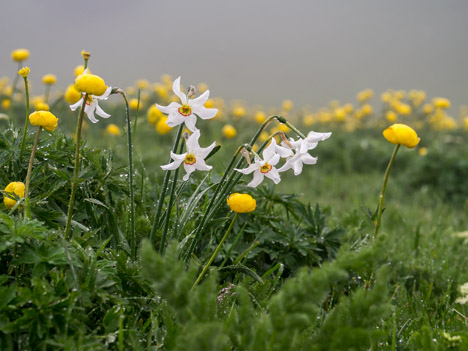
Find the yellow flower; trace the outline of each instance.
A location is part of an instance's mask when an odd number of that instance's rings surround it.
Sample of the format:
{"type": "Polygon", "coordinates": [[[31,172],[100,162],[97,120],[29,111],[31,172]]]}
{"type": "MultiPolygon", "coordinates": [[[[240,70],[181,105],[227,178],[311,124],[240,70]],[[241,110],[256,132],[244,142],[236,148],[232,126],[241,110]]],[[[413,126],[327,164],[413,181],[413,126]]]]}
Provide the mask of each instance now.
{"type": "Polygon", "coordinates": [[[236,130],[232,125],[228,124],[227,124],[222,128],[222,132],[225,138],[226,137],[227,139],[231,139],[233,138],[237,135],[237,131],[236,130]]]}
{"type": "Polygon", "coordinates": [[[354,106],[350,103],[346,103],[348,104],[343,105],[343,109],[345,110],[346,114],[351,114],[354,110],[354,106]]]}
{"type": "Polygon", "coordinates": [[[336,108],[334,111],[335,118],[339,121],[343,121],[346,117],[347,114],[345,109],[343,108],[345,107],[339,107],[341,108],[336,108]]]}
{"type": "MultiPolygon", "coordinates": [[[[19,198],[23,198],[24,197],[25,187],[24,183],[20,182],[10,182],[12,183],[8,184],[4,191],[11,194],[11,193],[16,194],[19,198]]],[[[10,209],[14,207],[17,202],[15,199],[12,199],[6,196],[4,196],[4,203],[6,207],[10,209]]]]}
{"type": "Polygon", "coordinates": [[[36,126],[40,126],[47,130],[48,131],[54,131],[57,126],[58,122],[58,118],[48,111],[36,111],[30,114],[29,119],[32,125],[36,126]]]}
{"type": "Polygon", "coordinates": [[[90,57],[90,53],[84,50],[82,50],[81,53],[82,58],[86,60],[89,60],[90,57]]]}
{"type": "Polygon", "coordinates": [[[241,117],[245,116],[246,112],[245,108],[241,106],[236,106],[232,111],[233,116],[237,118],[241,118],[241,117]]]}
{"type": "Polygon", "coordinates": [[[99,76],[87,73],[83,73],[76,78],[75,83],[75,88],[78,92],[82,92],[87,93],[91,95],[99,96],[103,95],[106,91],[107,87],[103,79],[99,76]]]}
{"type": "MultiPolygon", "coordinates": [[[[77,77],[82,74],[83,74],[85,69],[84,66],[85,65],[79,65],[75,67],[74,71],[75,77],[77,77]]],[[[88,68],[87,72],[90,73],[92,72],[88,68]]]]}
{"type": "Polygon", "coordinates": [[[74,85],[72,84],[73,85],[69,85],[65,93],[64,97],[67,102],[72,105],[79,101],[82,97],[82,94],[76,90],[74,85]]]}
{"type": "Polygon", "coordinates": [[[357,98],[361,103],[366,101],[372,98],[374,94],[373,90],[371,89],[365,89],[357,94],[357,98]]]}
{"type": "Polygon", "coordinates": [[[30,73],[30,68],[28,67],[25,67],[21,68],[18,72],[18,74],[22,76],[23,78],[27,78],[29,73],[30,73]]]}
{"type": "Polygon", "coordinates": [[[251,196],[248,194],[232,193],[227,200],[227,204],[228,204],[231,210],[237,213],[248,213],[254,211],[256,207],[256,200],[251,196]]]}
{"type": "Polygon", "coordinates": [[[387,111],[385,115],[386,119],[390,122],[394,122],[398,119],[398,115],[394,111],[388,110],[390,111],[387,111]]]}
{"type": "Polygon", "coordinates": [[[213,99],[209,99],[205,102],[204,106],[207,108],[212,108],[214,107],[214,103],[213,99]]]}
{"type": "Polygon", "coordinates": [[[292,101],[288,99],[289,100],[284,100],[282,104],[282,108],[286,111],[291,111],[293,107],[293,105],[292,101]]]}
{"type": "Polygon", "coordinates": [[[418,145],[420,139],[414,129],[413,129],[407,125],[403,124],[393,124],[393,125],[384,130],[383,134],[386,139],[393,144],[400,144],[405,146],[409,148],[413,148],[418,145]]]}
{"type": "Polygon", "coordinates": [[[2,108],[6,110],[8,110],[10,108],[11,104],[10,100],[8,99],[6,99],[2,101],[2,108]]]}
{"type": "Polygon", "coordinates": [[[148,109],[147,114],[147,116],[149,123],[154,124],[158,121],[158,119],[164,116],[164,115],[154,104],[148,109]]]}
{"type": "Polygon", "coordinates": [[[418,154],[421,156],[426,156],[428,152],[428,151],[426,147],[421,147],[420,149],[419,147],[418,154]]]}
{"type": "Polygon", "coordinates": [[[426,104],[422,107],[422,110],[424,114],[429,114],[433,112],[434,108],[432,104],[428,103],[426,104]]]}
{"type": "Polygon", "coordinates": [[[109,124],[106,128],[106,134],[114,136],[119,136],[121,135],[121,131],[119,127],[117,125],[113,124],[109,124]]]}
{"type": "Polygon", "coordinates": [[[38,111],[49,111],[49,105],[46,103],[41,101],[41,102],[36,103],[34,106],[35,110],[38,111]]]}
{"type": "Polygon", "coordinates": [[[447,109],[451,107],[451,103],[447,98],[437,97],[432,99],[433,104],[436,108],[447,109]]]}
{"type": "Polygon", "coordinates": [[[464,123],[464,127],[467,132],[468,130],[468,117],[465,117],[463,121],[464,123]]]}
{"type": "Polygon", "coordinates": [[[382,102],[388,103],[390,102],[392,98],[392,94],[391,93],[387,91],[387,92],[382,93],[380,97],[382,102]]]}
{"type": "MultiPolygon", "coordinates": [[[[132,98],[131,100],[130,98],[129,105],[130,109],[135,110],[138,108],[139,103],[137,98],[132,98]]],[[[140,109],[141,107],[141,102],[140,104],[140,109]]]]}
{"type": "Polygon", "coordinates": [[[208,85],[205,83],[200,83],[197,85],[197,89],[200,94],[204,93],[207,89],[208,91],[208,85]]]}
{"type": "Polygon", "coordinates": [[[42,77],[42,83],[46,85],[53,85],[55,84],[57,80],[55,75],[53,74],[47,74],[42,77]]]}
{"type": "Polygon", "coordinates": [[[361,107],[361,111],[364,116],[368,116],[372,114],[373,113],[373,109],[371,105],[369,104],[365,104],[361,107]]]}
{"type": "Polygon", "coordinates": [[[145,90],[149,88],[149,83],[148,81],[144,79],[139,79],[141,80],[137,80],[136,83],[137,88],[141,90],[145,90]]]}
{"type": "Polygon", "coordinates": [[[264,142],[269,138],[270,134],[268,132],[264,131],[262,131],[259,136],[259,141],[263,143],[264,142]]]}
{"type": "Polygon", "coordinates": [[[266,119],[266,114],[262,111],[257,111],[255,115],[255,119],[257,123],[262,124],[266,119]]]}
{"type": "Polygon", "coordinates": [[[162,100],[166,100],[168,98],[169,94],[169,92],[165,85],[164,85],[160,83],[156,83],[153,85],[153,89],[154,91],[162,100]]]}
{"type": "Polygon", "coordinates": [[[18,49],[13,51],[12,50],[11,56],[14,61],[20,62],[25,60],[28,59],[28,58],[30,54],[29,50],[25,49],[18,49]]]}
{"type": "Polygon", "coordinates": [[[159,119],[160,120],[156,123],[156,127],[155,128],[158,133],[162,135],[168,134],[172,129],[172,128],[167,125],[166,120],[167,122],[167,118],[168,117],[164,116],[159,119]]]}

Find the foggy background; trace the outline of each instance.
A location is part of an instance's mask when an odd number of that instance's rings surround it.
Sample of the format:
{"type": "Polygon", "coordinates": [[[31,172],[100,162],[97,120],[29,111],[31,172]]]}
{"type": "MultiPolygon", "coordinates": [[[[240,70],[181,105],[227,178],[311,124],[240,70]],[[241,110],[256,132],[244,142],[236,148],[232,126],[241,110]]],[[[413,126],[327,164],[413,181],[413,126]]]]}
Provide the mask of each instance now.
{"type": "Polygon", "coordinates": [[[1,49],[0,76],[14,77],[18,66],[10,57],[11,50],[27,47],[32,54],[25,64],[30,67],[34,94],[43,94],[40,79],[44,73],[55,73],[58,79],[58,86],[65,87],[74,81],[74,67],[82,62],[80,52],[84,49],[91,52],[90,68],[112,86],[127,87],[140,77],[156,83],[162,74],[168,73],[174,77],[181,76],[183,85],[207,83],[214,97],[219,96],[227,100],[242,99],[248,103],[266,106],[280,106],[283,99],[290,98],[296,106],[321,107],[334,98],[344,102],[356,102],[356,92],[371,87],[376,93],[374,104],[380,105],[379,96],[386,89],[424,89],[430,98],[440,96],[449,98],[453,104],[450,114],[457,116],[459,104],[468,104],[468,1],[416,0],[411,1],[341,0],[331,1],[293,0],[238,0],[234,1],[212,0],[177,1],[171,0],[112,0],[88,0],[74,1],[52,0],[1,0],[0,11],[1,49]]]}

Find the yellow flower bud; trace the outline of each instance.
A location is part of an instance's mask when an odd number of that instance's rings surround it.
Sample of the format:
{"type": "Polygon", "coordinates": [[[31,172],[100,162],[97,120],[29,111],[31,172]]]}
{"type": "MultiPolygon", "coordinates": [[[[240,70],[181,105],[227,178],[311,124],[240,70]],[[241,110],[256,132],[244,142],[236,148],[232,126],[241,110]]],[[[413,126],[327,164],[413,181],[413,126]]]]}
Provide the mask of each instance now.
{"type": "MultiPolygon", "coordinates": [[[[129,104],[129,108],[133,110],[136,110],[138,107],[139,103],[137,98],[132,98],[131,100],[130,98],[129,104]]],[[[140,103],[140,107],[141,109],[141,105],[140,103]]]]}
{"type": "MultiPolygon", "coordinates": [[[[77,77],[82,74],[83,74],[85,69],[84,66],[85,65],[79,65],[75,67],[74,71],[75,77],[77,77]]],[[[88,67],[87,73],[91,73],[90,69],[88,67]]]]}
{"type": "Polygon", "coordinates": [[[29,50],[25,49],[19,49],[12,51],[11,56],[13,60],[17,62],[21,62],[27,59],[29,59],[28,58],[30,54],[29,50]]]}
{"type": "Polygon", "coordinates": [[[288,99],[289,100],[284,100],[282,104],[282,108],[286,111],[291,111],[293,107],[293,105],[292,101],[288,99]]]}
{"type": "Polygon", "coordinates": [[[81,53],[82,58],[85,60],[89,60],[90,56],[90,53],[84,50],[82,50],[81,53]]]}
{"type": "Polygon", "coordinates": [[[395,107],[397,111],[400,115],[410,115],[412,111],[412,109],[410,105],[404,103],[400,103],[395,106],[395,107]]]}
{"type": "Polygon", "coordinates": [[[259,136],[259,141],[263,143],[264,142],[269,138],[270,134],[268,132],[264,131],[262,131],[259,136]]]}
{"type": "Polygon", "coordinates": [[[246,112],[245,108],[241,106],[237,106],[239,107],[235,107],[232,111],[233,116],[237,118],[241,118],[241,117],[245,116],[246,112]]]}
{"type": "Polygon", "coordinates": [[[248,213],[254,211],[256,207],[256,200],[251,196],[248,194],[232,193],[227,200],[227,204],[228,204],[231,210],[237,213],[248,213]]]}
{"type": "Polygon", "coordinates": [[[117,125],[113,124],[109,124],[106,128],[106,134],[114,136],[119,136],[121,135],[121,131],[119,127],[117,125]]]}
{"type": "Polygon", "coordinates": [[[2,108],[6,110],[8,110],[10,108],[11,104],[10,100],[8,99],[6,99],[2,101],[2,108]]]}
{"type": "Polygon", "coordinates": [[[373,109],[371,105],[369,104],[365,104],[361,107],[361,111],[364,116],[368,116],[372,114],[373,113],[373,109]]]}
{"type": "Polygon", "coordinates": [[[42,77],[42,83],[46,85],[53,85],[55,84],[57,80],[55,75],[51,74],[47,74],[42,77]]]}
{"type": "Polygon", "coordinates": [[[78,76],[75,81],[75,88],[78,92],[82,92],[97,96],[100,96],[104,94],[107,88],[107,87],[103,79],[99,76],[87,73],[85,73],[78,76]]]}
{"type": "Polygon", "coordinates": [[[160,118],[164,116],[164,115],[154,104],[148,109],[147,114],[147,118],[150,124],[156,124],[159,119],[160,118]]]}
{"type": "Polygon", "coordinates": [[[58,122],[58,118],[48,111],[36,111],[32,113],[31,113],[29,117],[29,119],[32,125],[36,126],[40,126],[47,130],[48,131],[53,131],[56,129],[58,122]]]}
{"type": "Polygon", "coordinates": [[[255,119],[257,123],[262,124],[266,119],[266,114],[262,111],[257,111],[255,115],[255,119]]]}
{"type": "Polygon", "coordinates": [[[21,68],[18,72],[18,74],[22,76],[23,78],[27,78],[30,72],[30,68],[28,67],[25,67],[21,68]]]}
{"type": "Polygon", "coordinates": [[[136,83],[137,88],[141,90],[145,90],[149,88],[149,83],[148,81],[144,79],[139,79],[141,80],[137,80],[136,83]]]}
{"type": "Polygon", "coordinates": [[[427,155],[428,151],[426,147],[421,147],[422,148],[419,148],[418,153],[421,157],[422,155],[423,157],[427,155]]]}
{"type": "Polygon", "coordinates": [[[385,115],[386,119],[390,122],[392,122],[392,123],[397,121],[398,117],[397,113],[394,112],[394,111],[388,110],[390,111],[387,111],[385,115]]]}
{"type": "Polygon", "coordinates": [[[213,108],[214,106],[214,101],[212,99],[208,99],[205,103],[204,106],[207,108],[213,108]]]}
{"type": "Polygon", "coordinates": [[[233,138],[237,135],[237,131],[236,130],[232,125],[228,124],[227,124],[222,128],[222,132],[225,138],[226,137],[227,139],[231,139],[233,138]]]}
{"type": "Polygon", "coordinates": [[[74,85],[72,84],[71,86],[70,84],[65,92],[64,99],[70,104],[74,104],[80,100],[82,96],[82,93],[81,93],[76,90],[74,85]]]}
{"type": "Polygon", "coordinates": [[[162,135],[168,134],[172,129],[172,128],[167,125],[166,120],[167,122],[167,117],[165,116],[163,117],[161,117],[157,123],[155,128],[158,133],[162,135]]]}
{"type": "Polygon", "coordinates": [[[364,102],[372,98],[374,94],[373,90],[369,89],[365,89],[357,94],[357,97],[358,101],[363,102],[364,102]]]}
{"type": "Polygon", "coordinates": [[[447,98],[437,97],[435,98],[433,98],[432,103],[433,101],[433,105],[437,108],[445,109],[449,109],[451,107],[451,103],[447,98]]]}
{"type": "MultiPolygon", "coordinates": [[[[24,197],[25,187],[24,183],[20,182],[10,182],[4,190],[5,192],[10,193],[16,194],[19,198],[23,198],[24,197]]],[[[4,203],[6,207],[10,209],[14,207],[17,202],[17,201],[6,196],[4,196],[4,203]]]]}
{"type": "Polygon", "coordinates": [[[426,104],[422,107],[422,109],[424,114],[429,114],[433,112],[434,108],[432,104],[428,103],[426,104]]]}
{"type": "Polygon", "coordinates": [[[339,121],[343,121],[346,117],[347,114],[344,108],[336,108],[334,111],[335,118],[339,121]]]}
{"type": "Polygon", "coordinates": [[[200,83],[197,85],[197,89],[200,94],[204,93],[207,89],[208,91],[208,85],[205,83],[200,83]]]}
{"type": "Polygon", "coordinates": [[[400,144],[405,146],[409,148],[413,148],[418,145],[420,139],[414,129],[404,124],[393,124],[393,125],[384,130],[383,134],[386,139],[393,144],[400,144]]]}

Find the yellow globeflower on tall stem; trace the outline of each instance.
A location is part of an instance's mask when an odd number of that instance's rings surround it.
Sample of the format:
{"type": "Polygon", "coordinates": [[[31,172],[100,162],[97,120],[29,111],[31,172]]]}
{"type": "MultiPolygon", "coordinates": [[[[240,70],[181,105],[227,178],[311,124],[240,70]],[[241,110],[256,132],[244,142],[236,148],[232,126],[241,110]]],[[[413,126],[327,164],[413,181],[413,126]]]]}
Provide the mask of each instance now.
{"type": "Polygon", "coordinates": [[[385,173],[384,178],[382,189],[379,198],[379,203],[377,213],[377,217],[375,223],[374,238],[377,237],[380,228],[381,222],[381,218],[383,209],[385,193],[390,172],[396,157],[396,155],[401,145],[403,145],[409,148],[413,148],[419,144],[420,139],[417,134],[412,128],[407,125],[403,124],[394,124],[383,131],[384,137],[390,142],[395,145],[393,153],[389,162],[385,173]]]}
{"type": "Polygon", "coordinates": [[[36,111],[29,115],[29,120],[31,124],[38,127],[35,138],[34,143],[32,150],[27,172],[25,190],[25,217],[31,218],[30,204],[29,199],[29,189],[31,173],[39,138],[40,133],[43,128],[49,131],[53,131],[57,128],[58,121],[57,117],[48,111],[36,111]]]}
{"type": "Polygon", "coordinates": [[[232,229],[234,224],[238,217],[239,213],[249,213],[255,210],[256,206],[256,200],[249,195],[245,194],[234,193],[229,196],[227,202],[230,208],[235,214],[226,232],[220,242],[193,285],[192,289],[197,286],[213,262],[232,229]]]}
{"type": "Polygon", "coordinates": [[[25,188],[25,187],[24,183],[20,182],[10,182],[4,190],[5,194],[6,192],[6,197],[4,194],[4,204],[8,209],[12,209],[16,204],[17,200],[13,198],[15,195],[20,198],[24,198],[25,188]]]}
{"type": "MultiPolygon", "coordinates": [[[[11,56],[14,61],[18,63],[18,70],[20,70],[24,61],[28,58],[30,54],[28,50],[26,49],[17,49],[13,51],[12,50],[11,56]]],[[[19,75],[15,75],[15,77],[13,81],[11,95],[11,103],[9,99],[9,102],[8,107],[2,106],[6,109],[10,108],[11,106],[10,121],[10,126],[12,126],[14,118],[14,110],[13,106],[14,102],[15,102],[13,98],[15,94],[16,90],[17,82],[18,84],[19,75]]]]}
{"type": "Polygon", "coordinates": [[[20,149],[20,161],[21,161],[24,151],[25,142],[27,134],[28,124],[28,118],[30,111],[29,91],[28,76],[30,71],[29,67],[23,67],[18,71],[18,75],[22,76],[24,80],[25,87],[26,105],[26,113],[25,124],[23,132],[23,136],[20,149]]]}
{"type": "Polygon", "coordinates": [[[48,101],[50,93],[51,86],[55,84],[57,80],[55,75],[51,74],[47,74],[42,77],[42,82],[46,87],[44,98],[45,103],[48,103],[48,101]]]}

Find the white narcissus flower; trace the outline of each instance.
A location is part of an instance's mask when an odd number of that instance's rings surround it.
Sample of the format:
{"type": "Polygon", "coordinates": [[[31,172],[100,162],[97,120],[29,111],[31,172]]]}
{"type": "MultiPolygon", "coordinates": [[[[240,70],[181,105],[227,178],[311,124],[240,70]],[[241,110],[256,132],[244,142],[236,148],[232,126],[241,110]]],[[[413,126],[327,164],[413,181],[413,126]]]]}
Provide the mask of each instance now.
{"type": "Polygon", "coordinates": [[[270,178],[275,184],[279,183],[281,179],[277,169],[274,167],[279,161],[281,156],[277,151],[279,147],[276,143],[276,139],[272,139],[271,143],[263,152],[263,160],[262,160],[255,156],[255,162],[244,169],[234,169],[237,171],[244,174],[249,174],[255,172],[252,181],[247,185],[250,187],[257,187],[264,179],[264,177],[270,178]]]}
{"type": "Polygon", "coordinates": [[[175,102],[170,103],[168,106],[161,106],[156,103],[156,107],[162,112],[168,115],[167,121],[166,122],[169,127],[174,127],[183,123],[185,123],[186,127],[192,132],[198,130],[195,125],[197,120],[196,116],[202,119],[210,119],[216,116],[218,110],[214,108],[207,108],[203,106],[209,98],[209,90],[206,91],[196,99],[189,99],[180,89],[180,76],[173,83],[173,91],[181,100],[182,104],[175,102]]]}
{"type": "MultiPolygon", "coordinates": [[[[103,118],[109,118],[110,115],[103,111],[98,104],[98,100],[107,100],[112,90],[112,87],[108,87],[103,95],[99,96],[92,95],[88,95],[87,101],[85,105],[84,111],[87,115],[89,119],[93,124],[98,122],[94,115],[94,111],[99,116],[103,118]]],[[[70,105],[71,110],[74,111],[83,104],[84,92],[82,97],[79,101],[72,105],[70,105]]]]}
{"type": "MultiPolygon", "coordinates": [[[[317,146],[319,141],[322,141],[327,139],[331,136],[331,132],[327,133],[319,133],[311,131],[305,139],[299,139],[295,141],[291,138],[289,142],[291,150],[294,150],[294,154],[288,157],[287,158],[285,164],[277,171],[283,172],[288,170],[292,168],[296,176],[302,172],[303,166],[305,164],[311,165],[316,163],[318,159],[316,157],[312,157],[308,152],[309,150],[313,149],[317,146]]],[[[283,141],[282,145],[287,148],[289,148],[289,145],[283,141]]]]}
{"type": "Polygon", "coordinates": [[[205,148],[201,148],[198,141],[200,136],[200,131],[196,130],[187,140],[186,144],[187,152],[183,154],[176,154],[171,151],[171,157],[174,161],[166,165],[160,166],[164,170],[172,170],[177,169],[183,162],[186,173],[183,178],[184,181],[188,181],[189,177],[195,170],[208,171],[212,169],[212,166],[210,166],[205,163],[205,159],[214,148],[216,146],[216,142],[213,142],[209,147],[205,148]]]}

